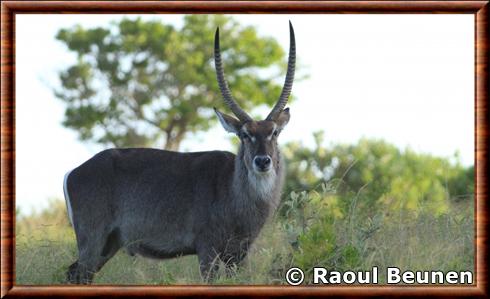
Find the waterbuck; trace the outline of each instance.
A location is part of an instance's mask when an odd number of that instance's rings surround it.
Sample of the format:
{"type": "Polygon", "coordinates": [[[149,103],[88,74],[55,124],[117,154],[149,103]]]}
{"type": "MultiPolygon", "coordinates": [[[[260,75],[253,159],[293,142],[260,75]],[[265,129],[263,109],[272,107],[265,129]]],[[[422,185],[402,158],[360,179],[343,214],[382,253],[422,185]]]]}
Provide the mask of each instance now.
{"type": "Polygon", "coordinates": [[[161,259],[197,253],[200,265],[201,275],[207,280],[212,279],[218,268],[217,260],[223,261],[229,267],[237,264],[244,259],[251,244],[259,233],[267,218],[278,205],[284,177],[284,166],[278,149],[277,138],[290,119],[289,108],[284,109],[290,94],[294,78],[295,62],[295,40],[293,28],[289,22],[290,42],[287,73],[283,89],[277,102],[265,120],[255,121],[234,101],[226,81],[221,59],[218,27],[215,34],[214,57],[218,84],[224,100],[236,117],[227,115],[215,109],[219,120],[226,131],[236,134],[241,141],[237,155],[224,151],[182,153],[148,148],[106,149],[65,175],[64,190],[69,218],[76,234],[79,255],[78,260],[69,267],[66,277],[70,283],[91,283],[94,274],[122,247],[132,254],[161,259]]]}

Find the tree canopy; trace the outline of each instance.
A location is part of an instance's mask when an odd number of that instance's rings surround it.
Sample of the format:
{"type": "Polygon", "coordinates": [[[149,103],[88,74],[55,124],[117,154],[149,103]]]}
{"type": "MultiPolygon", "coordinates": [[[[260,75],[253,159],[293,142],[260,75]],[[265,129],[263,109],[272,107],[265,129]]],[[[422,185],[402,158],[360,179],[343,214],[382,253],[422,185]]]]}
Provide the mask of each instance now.
{"type": "Polygon", "coordinates": [[[77,131],[80,139],[116,147],[139,146],[158,146],[168,149],[177,150],[186,133],[206,130],[216,122],[212,109],[224,106],[216,80],[213,57],[215,27],[220,26],[222,55],[227,79],[235,99],[247,111],[262,104],[272,106],[279,96],[286,67],[285,52],[273,38],[259,36],[255,28],[242,26],[231,18],[220,15],[190,15],[185,17],[181,28],[155,20],[125,19],[107,26],[87,29],[80,26],[59,31],[56,38],[65,44],[69,50],[76,54],[77,62],[60,72],[61,88],[55,90],[55,95],[67,104],[63,125],[77,131]]]}

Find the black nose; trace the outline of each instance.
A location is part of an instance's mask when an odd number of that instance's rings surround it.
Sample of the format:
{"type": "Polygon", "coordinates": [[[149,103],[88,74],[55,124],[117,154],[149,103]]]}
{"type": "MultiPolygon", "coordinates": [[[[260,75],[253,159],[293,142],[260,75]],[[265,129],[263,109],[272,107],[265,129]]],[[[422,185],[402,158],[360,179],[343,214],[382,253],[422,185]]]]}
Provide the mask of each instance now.
{"type": "Polygon", "coordinates": [[[254,159],[254,163],[259,169],[264,170],[268,169],[271,163],[271,158],[268,156],[260,155],[262,156],[256,156],[254,159]]]}

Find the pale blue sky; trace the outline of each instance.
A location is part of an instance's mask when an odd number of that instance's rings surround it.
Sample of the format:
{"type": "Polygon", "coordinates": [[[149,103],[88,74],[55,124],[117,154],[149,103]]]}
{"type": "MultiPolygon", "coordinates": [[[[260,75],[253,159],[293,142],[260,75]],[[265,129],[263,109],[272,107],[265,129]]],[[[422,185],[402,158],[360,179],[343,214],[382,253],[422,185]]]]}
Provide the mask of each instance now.
{"type": "MultiPolygon", "coordinates": [[[[474,160],[474,16],[468,15],[234,15],[241,23],[256,26],[260,34],[275,37],[286,50],[289,42],[287,21],[291,19],[296,33],[298,61],[310,78],[294,84],[293,93],[297,100],[291,106],[291,121],[281,137],[281,143],[293,140],[302,140],[307,146],[312,144],[311,132],[324,129],[327,142],[355,142],[363,136],[382,138],[402,148],[409,146],[416,151],[447,157],[459,151],[463,164],[472,165],[474,160]]],[[[103,148],[77,141],[76,133],[61,126],[65,106],[52,94],[51,87],[59,85],[57,73],[72,63],[75,58],[54,36],[58,30],[80,24],[85,27],[106,25],[110,20],[119,20],[123,15],[22,15],[16,15],[16,202],[24,213],[46,206],[47,198],[62,198],[62,183],[64,173],[82,163],[103,148]]],[[[183,143],[183,150],[190,151],[220,149],[230,149],[227,132],[217,126],[211,130],[183,143]]],[[[181,15],[147,15],[143,18],[181,24],[181,15]]]]}

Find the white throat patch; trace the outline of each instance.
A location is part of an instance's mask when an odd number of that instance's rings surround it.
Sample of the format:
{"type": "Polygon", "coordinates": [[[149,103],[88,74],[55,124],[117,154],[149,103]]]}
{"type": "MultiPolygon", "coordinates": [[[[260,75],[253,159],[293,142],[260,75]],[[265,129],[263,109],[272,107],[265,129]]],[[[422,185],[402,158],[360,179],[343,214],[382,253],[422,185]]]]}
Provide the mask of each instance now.
{"type": "Polygon", "coordinates": [[[248,174],[249,183],[252,189],[254,189],[261,199],[267,199],[273,196],[272,192],[275,186],[276,180],[276,174],[273,168],[272,170],[266,173],[262,174],[257,173],[250,171],[248,174]]]}

